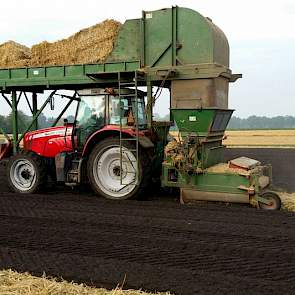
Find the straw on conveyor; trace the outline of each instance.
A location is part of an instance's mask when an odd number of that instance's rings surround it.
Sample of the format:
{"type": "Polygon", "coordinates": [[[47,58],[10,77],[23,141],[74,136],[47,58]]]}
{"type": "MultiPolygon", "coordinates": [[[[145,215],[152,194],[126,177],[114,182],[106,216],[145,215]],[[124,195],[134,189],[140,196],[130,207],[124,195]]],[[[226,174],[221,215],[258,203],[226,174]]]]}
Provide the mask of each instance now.
{"type": "Polygon", "coordinates": [[[114,42],[121,27],[121,23],[114,20],[105,20],[103,22],[82,30],[66,39],[51,43],[45,41],[35,45],[30,49],[23,45],[10,41],[0,45],[0,68],[34,67],[39,66],[64,65],[69,65],[89,63],[100,63],[106,60],[106,59],[112,51],[114,42]]]}
{"type": "Polygon", "coordinates": [[[13,41],[9,41],[2,44],[0,44],[0,67],[3,68],[24,67],[25,67],[29,66],[31,57],[31,53],[29,48],[13,41]]]}

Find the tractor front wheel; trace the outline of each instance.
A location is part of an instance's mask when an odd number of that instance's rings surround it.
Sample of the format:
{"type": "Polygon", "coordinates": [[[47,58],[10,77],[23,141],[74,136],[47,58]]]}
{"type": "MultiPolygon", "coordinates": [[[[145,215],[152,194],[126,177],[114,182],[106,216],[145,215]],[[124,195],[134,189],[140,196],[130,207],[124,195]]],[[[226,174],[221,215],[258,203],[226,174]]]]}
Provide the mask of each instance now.
{"type": "Polygon", "coordinates": [[[98,194],[106,198],[116,200],[123,200],[137,197],[149,183],[151,176],[150,162],[143,149],[139,151],[138,164],[137,161],[133,145],[125,141],[123,144],[121,154],[119,139],[117,138],[108,138],[97,144],[94,148],[89,157],[87,171],[90,183],[94,191],[98,194]]]}
{"type": "Polygon", "coordinates": [[[34,193],[38,191],[43,187],[46,180],[46,168],[42,158],[33,153],[21,153],[11,157],[8,163],[7,168],[7,173],[8,183],[11,189],[15,192],[25,194],[34,193]]]}

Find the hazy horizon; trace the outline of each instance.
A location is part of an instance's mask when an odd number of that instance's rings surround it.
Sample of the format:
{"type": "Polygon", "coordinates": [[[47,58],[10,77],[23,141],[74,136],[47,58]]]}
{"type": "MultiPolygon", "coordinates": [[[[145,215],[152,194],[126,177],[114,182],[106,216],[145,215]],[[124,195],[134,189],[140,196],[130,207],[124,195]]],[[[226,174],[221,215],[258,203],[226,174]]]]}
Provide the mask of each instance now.
{"type": "MultiPolygon", "coordinates": [[[[229,102],[229,107],[236,110],[234,115],[243,118],[254,115],[271,117],[281,115],[295,115],[295,91],[292,83],[294,75],[293,70],[295,63],[295,2],[291,0],[273,1],[260,0],[239,1],[229,0],[221,2],[216,0],[197,1],[189,0],[172,1],[162,0],[141,1],[129,0],[130,6],[114,0],[110,0],[106,3],[99,3],[95,0],[73,1],[61,1],[55,0],[47,1],[29,0],[21,2],[16,0],[2,2],[2,11],[6,11],[0,18],[0,43],[10,40],[29,46],[45,40],[52,41],[65,38],[81,29],[110,18],[122,21],[132,18],[141,18],[141,10],[152,10],[177,5],[191,8],[212,19],[214,23],[224,31],[230,43],[230,67],[234,73],[243,73],[243,78],[230,85],[229,102]]],[[[168,97],[164,94],[154,111],[162,116],[168,113],[168,97]]],[[[2,97],[0,114],[7,114],[9,109],[2,97]]],[[[50,111],[46,110],[44,115],[51,116],[50,111]]]]}

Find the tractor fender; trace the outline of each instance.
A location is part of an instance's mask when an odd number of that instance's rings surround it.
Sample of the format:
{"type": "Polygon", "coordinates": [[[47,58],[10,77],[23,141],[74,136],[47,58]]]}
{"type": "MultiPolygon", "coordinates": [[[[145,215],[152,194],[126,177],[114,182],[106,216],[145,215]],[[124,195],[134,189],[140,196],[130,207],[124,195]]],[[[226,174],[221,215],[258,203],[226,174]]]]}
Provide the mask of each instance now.
{"type": "MultiPolygon", "coordinates": [[[[93,133],[87,140],[84,146],[82,153],[82,157],[88,156],[96,144],[100,141],[106,138],[111,137],[119,137],[120,133],[120,132],[119,128],[105,128],[110,126],[106,126],[106,127],[93,133]]],[[[154,147],[154,145],[151,140],[147,137],[145,136],[143,132],[141,132],[139,136],[139,144],[145,149],[154,147]]],[[[135,132],[131,129],[127,129],[122,131],[122,132],[126,137],[130,137],[130,138],[135,136],[135,132]]]]}

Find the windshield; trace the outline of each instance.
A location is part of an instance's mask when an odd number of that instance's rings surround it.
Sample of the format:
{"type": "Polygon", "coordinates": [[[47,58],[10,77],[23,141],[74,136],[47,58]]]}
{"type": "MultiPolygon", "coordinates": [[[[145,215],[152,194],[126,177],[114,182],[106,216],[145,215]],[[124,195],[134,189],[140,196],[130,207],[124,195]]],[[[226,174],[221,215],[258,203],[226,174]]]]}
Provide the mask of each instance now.
{"type": "Polygon", "coordinates": [[[81,127],[87,128],[89,126],[97,126],[99,127],[104,125],[105,111],[105,96],[101,95],[99,96],[82,96],[81,99],[77,115],[77,124],[81,127]]]}
{"type": "Polygon", "coordinates": [[[143,127],[147,124],[145,112],[144,97],[138,98],[138,110],[136,113],[136,102],[135,98],[131,98],[121,97],[121,108],[120,105],[120,101],[119,97],[110,96],[109,101],[109,116],[110,124],[116,125],[120,125],[120,111],[122,117],[121,121],[122,125],[127,125],[131,126],[135,124],[136,119],[136,115],[138,115],[138,124],[143,127]]]}
{"type": "Polygon", "coordinates": [[[80,96],[81,100],[79,104],[76,121],[77,122],[78,138],[78,146],[81,147],[86,141],[91,134],[100,129],[105,125],[105,95],[99,95],[97,96],[80,96]]]}

